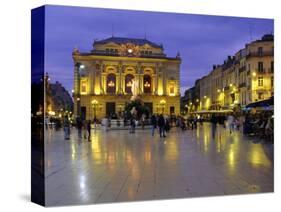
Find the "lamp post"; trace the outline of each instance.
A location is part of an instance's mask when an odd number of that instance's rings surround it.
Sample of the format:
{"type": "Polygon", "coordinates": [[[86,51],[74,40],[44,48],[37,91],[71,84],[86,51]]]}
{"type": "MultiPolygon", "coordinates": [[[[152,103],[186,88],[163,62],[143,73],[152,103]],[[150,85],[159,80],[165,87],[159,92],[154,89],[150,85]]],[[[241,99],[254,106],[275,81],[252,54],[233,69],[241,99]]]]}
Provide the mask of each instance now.
{"type": "Polygon", "coordinates": [[[77,81],[76,88],[76,93],[74,95],[76,99],[77,113],[77,117],[81,118],[81,100],[80,96],[81,98],[80,89],[80,73],[82,69],[84,69],[85,66],[79,62],[78,61],[75,65],[76,69],[76,77],[77,81]]]}
{"type": "Polygon", "coordinates": [[[98,101],[97,100],[93,100],[92,102],[94,113],[94,119],[96,116],[96,110],[98,103],[98,101]]]}

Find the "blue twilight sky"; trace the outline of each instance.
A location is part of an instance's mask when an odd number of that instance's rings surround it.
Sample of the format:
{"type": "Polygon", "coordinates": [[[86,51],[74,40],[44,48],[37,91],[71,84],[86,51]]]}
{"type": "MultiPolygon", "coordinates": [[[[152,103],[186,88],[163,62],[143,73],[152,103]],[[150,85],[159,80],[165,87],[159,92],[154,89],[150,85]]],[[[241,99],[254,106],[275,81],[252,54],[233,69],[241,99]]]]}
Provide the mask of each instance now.
{"type": "Polygon", "coordinates": [[[152,12],[106,9],[100,9],[77,7],[53,6],[46,6],[45,41],[45,67],[51,78],[51,81],[60,81],[70,92],[73,86],[73,69],[72,52],[73,48],[78,47],[81,52],[90,52],[94,39],[104,39],[112,36],[112,30],[117,37],[144,38],[146,33],[146,38],[151,41],[159,44],[163,44],[165,52],[168,56],[175,57],[179,50],[182,59],[181,70],[181,92],[194,85],[195,80],[207,74],[212,68],[212,64],[221,64],[228,55],[232,55],[252,40],[260,39],[263,34],[269,33],[273,32],[273,19],[240,18],[234,17],[191,15],[185,14],[152,12]]]}

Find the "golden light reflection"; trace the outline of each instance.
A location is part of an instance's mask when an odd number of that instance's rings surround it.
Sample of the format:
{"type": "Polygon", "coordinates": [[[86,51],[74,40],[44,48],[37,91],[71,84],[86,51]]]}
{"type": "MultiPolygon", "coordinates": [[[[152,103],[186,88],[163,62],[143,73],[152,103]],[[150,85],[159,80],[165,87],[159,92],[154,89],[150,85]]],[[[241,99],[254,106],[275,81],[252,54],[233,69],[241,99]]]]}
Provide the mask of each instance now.
{"type": "Polygon", "coordinates": [[[146,143],[145,146],[144,159],[145,163],[146,163],[150,164],[151,160],[151,148],[150,143],[146,143]]]}
{"type": "Polygon", "coordinates": [[[220,139],[217,143],[217,148],[216,146],[217,153],[220,153],[222,150],[222,146],[221,141],[220,139]]]}
{"type": "Polygon", "coordinates": [[[114,152],[109,152],[108,154],[107,161],[110,165],[111,164],[115,163],[116,160],[114,152]]]}
{"type": "Polygon", "coordinates": [[[249,153],[248,159],[251,164],[255,167],[257,167],[262,166],[267,167],[271,166],[271,162],[265,154],[263,149],[261,145],[259,144],[253,144],[249,153]]]}
{"type": "Polygon", "coordinates": [[[132,179],[139,179],[140,177],[140,171],[136,165],[132,167],[131,171],[131,175],[132,179]]]}
{"type": "Polygon", "coordinates": [[[99,138],[96,136],[92,136],[91,139],[92,142],[91,143],[92,150],[93,154],[92,153],[93,157],[93,161],[94,160],[96,164],[101,164],[102,162],[102,152],[101,145],[99,141],[99,138]]]}
{"type": "Polygon", "coordinates": [[[231,144],[229,147],[229,152],[227,154],[227,165],[230,172],[230,173],[234,173],[236,171],[236,167],[237,163],[236,164],[237,156],[237,148],[235,148],[234,144],[231,144]]]}
{"type": "Polygon", "coordinates": [[[132,156],[130,151],[126,151],[126,160],[128,165],[132,165],[132,156]]]}
{"type": "Polygon", "coordinates": [[[234,158],[235,160],[234,152],[233,148],[231,148],[229,153],[228,156],[228,164],[231,169],[233,169],[235,165],[235,163],[234,158]]]}
{"type": "Polygon", "coordinates": [[[165,157],[166,160],[177,160],[179,156],[178,147],[178,146],[177,142],[175,138],[171,138],[174,140],[171,140],[168,142],[166,147],[164,148],[166,148],[165,157]]]}
{"type": "Polygon", "coordinates": [[[72,143],[71,146],[71,156],[72,160],[75,160],[76,158],[76,152],[74,143],[72,143]]]}
{"type": "Polygon", "coordinates": [[[205,153],[208,151],[208,141],[209,139],[207,134],[205,134],[204,137],[204,144],[203,149],[205,153]]]}
{"type": "Polygon", "coordinates": [[[129,187],[128,190],[128,195],[129,199],[133,199],[135,195],[135,190],[133,186],[131,187],[129,187]]]}

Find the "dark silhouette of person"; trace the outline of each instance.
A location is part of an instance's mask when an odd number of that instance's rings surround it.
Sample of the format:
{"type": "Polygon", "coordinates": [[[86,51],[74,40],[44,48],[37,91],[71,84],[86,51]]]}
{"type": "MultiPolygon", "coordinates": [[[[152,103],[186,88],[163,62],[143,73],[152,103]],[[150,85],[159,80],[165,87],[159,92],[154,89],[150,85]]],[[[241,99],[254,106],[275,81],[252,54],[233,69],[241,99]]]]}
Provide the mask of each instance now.
{"type": "Polygon", "coordinates": [[[164,131],[165,124],[165,120],[162,114],[161,114],[158,119],[158,123],[156,124],[158,124],[160,137],[166,137],[165,134],[165,129],[164,131]]]}

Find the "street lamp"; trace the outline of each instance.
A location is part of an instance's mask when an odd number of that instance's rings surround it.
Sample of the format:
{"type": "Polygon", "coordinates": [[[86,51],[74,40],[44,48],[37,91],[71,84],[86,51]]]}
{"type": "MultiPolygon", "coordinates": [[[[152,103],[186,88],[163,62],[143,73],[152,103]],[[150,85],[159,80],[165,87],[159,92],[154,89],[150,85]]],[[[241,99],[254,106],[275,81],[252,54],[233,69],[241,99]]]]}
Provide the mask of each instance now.
{"type": "Polygon", "coordinates": [[[94,117],[96,117],[96,110],[98,103],[98,101],[94,99],[91,103],[92,103],[94,111],[94,117]]]}
{"type": "Polygon", "coordinates": [[[80,94],[80,74],[81,70],[85,68],[85,66],[79,62],[78,61],[75,65],[76,69],[77,81],[76,88],[77,90],[75,94],[74,92],[75,97],[77,97],[76,101],[77,111],[77,117],[79,117],[80,119],[81,113],[81,109],[80,94]]]}

